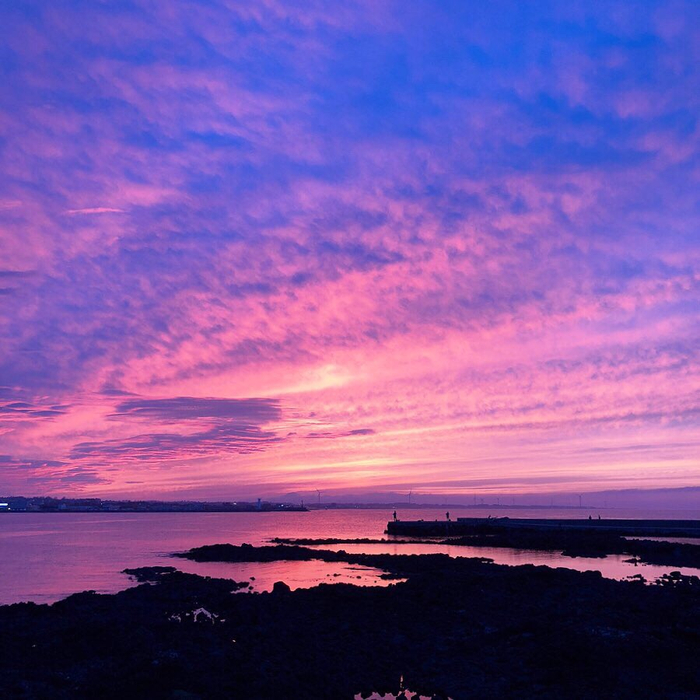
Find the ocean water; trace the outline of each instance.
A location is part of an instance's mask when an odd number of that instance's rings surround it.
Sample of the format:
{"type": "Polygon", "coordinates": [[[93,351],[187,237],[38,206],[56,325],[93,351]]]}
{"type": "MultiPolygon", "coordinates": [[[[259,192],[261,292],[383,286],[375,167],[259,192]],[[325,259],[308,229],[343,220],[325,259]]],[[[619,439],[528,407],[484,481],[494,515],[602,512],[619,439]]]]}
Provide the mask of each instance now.
{"type": "MultiPolygon", "coordinates": [[[[121,571],[126,568],[155,565],[172,565],[183,571],[244,581],[250,579],[253,590],[269,590],[275,581],[284,580],[291,588],[308,587],[323,582],[351,582],[358,585],[388,585],[378,577],[381,572],[369,568],[322,562],[283,562],[238,564],[216,563],[198,563],[170,557],[171,553],[202,545],[226,542],[234,544],[266,544],[272,537],[347,538],[381,538],[392,511],[379,509],[364,510],[325,510],[291,513],[0,513],[0,604],[30,601],[41,603],[52,602],[79,591],[115,592],[133,584],[121,571]]],[[[351,551],[402,553],[446,552],[453,556],[488,557],[501,564],[515,565],[531,563],[581,570],[597,570],[612,578],[622,578],[639,573],[651,580],[677,567],[635,566],[624,561],[625,557],[608,557],[604,559],[569,558],[553,552],[538,552],[480,547],[448,547],[437,545],[344,545],[336,548],[351,551]]],[[[589,517],[586,510],[500,510],[494,513],[486,509],[451,509],[451,517],[492,515],[516,517],[589,517]]],[[[608,509],[602,516],[614,518],[700,519],[700,513],[692,511],[637,511],[608,509]]],[[[398,514],[405,519],[444,519],[444,512],[436,509],[410,509],[398,514]]],[[[700,570],[685,568],[682,573],[700,575],[700,570]]]]}

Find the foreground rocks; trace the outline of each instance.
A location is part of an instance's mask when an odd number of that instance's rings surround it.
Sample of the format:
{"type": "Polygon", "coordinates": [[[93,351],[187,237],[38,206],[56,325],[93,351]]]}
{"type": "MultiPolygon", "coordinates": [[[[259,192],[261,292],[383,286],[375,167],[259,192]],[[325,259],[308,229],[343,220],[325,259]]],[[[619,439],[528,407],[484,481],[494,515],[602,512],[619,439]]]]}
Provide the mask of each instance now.
{"type": "MultiPolygon", "coordinates": [[[[327,554],[381,568],[408,581],[385,588],[362,588],[340,584],[293,591],[279,584],[271,594],[235,593],[242,585],[227,580],[207,579],[159,566],[131,571],[143,584],[114,595],[78,594],[51,606],[24,604],[0,607],[0,669],[4,697],[49,698],[352,698],[355,693],[397,692],[401,675],[412,690],[451,698],[492,697],[700,697],[700,581],[674,575],[661,586],[607,580],[596,574],[529,566],[502,567],[471,559],[452,559],[444,555],[402,556],[327,554]]],[[[273,557],[272,548],[250,548],[247,556],[273,557]]],[[[291,556],[288,550],[279,550],[278,558],[291,556]]],[[[238,547],[231,555],[242,556],[238,547]]]]}

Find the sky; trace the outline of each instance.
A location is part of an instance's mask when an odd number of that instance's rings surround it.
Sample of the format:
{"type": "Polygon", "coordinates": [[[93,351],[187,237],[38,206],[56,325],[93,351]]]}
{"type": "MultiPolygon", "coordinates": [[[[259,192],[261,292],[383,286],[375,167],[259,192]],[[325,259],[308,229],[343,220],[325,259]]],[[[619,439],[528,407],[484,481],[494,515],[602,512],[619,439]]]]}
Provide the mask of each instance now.
{"type": "Polygon", "coordinates": [[[700,2],[517,2],[249,0],[26,0],[0,3],[0,494],[228,499],[322,492],[329,495],[407,493],[479,495],[674,488],[700,485],[700,219],[699,215],[700,2]]]}

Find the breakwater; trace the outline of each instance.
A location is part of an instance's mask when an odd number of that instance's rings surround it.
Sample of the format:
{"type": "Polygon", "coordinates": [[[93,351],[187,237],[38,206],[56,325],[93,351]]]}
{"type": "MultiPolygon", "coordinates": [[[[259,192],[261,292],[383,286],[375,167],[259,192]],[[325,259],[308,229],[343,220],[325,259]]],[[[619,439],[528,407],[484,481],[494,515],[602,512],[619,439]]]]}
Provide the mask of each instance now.
{"type": "Polygon", "coordinates": [[[427,520],[409,521],[396,520],[388,522],[386,530],[387,534],[396,536],[429,537],[462,536],[473,534],[506,530],[534,530],[538,531],[569,530],[580,532],[586,531],[637,537],[671,537],[700,538],[700,520],[670,520],[586,519],[530,519],[505,517],[503,518],[459,518],[455,520],[425,521],[427,520]]]}

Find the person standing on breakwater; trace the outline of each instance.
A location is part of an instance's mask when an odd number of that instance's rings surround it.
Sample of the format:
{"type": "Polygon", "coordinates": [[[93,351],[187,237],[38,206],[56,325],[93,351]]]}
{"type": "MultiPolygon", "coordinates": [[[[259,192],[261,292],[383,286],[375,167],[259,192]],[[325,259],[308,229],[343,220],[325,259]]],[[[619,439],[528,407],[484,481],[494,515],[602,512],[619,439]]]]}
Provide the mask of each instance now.
{"type": "Polygon", "coordinates": [[[393,513],[393,519],[395,523],[397,520],[397,513],[395,509],[393,513]]]}
{"type": "Polygon", "coordinates": [[[447,512],[446,513],[446,520],[449,521],[450,521],[450,515],[449,511],[447,512]]]}

